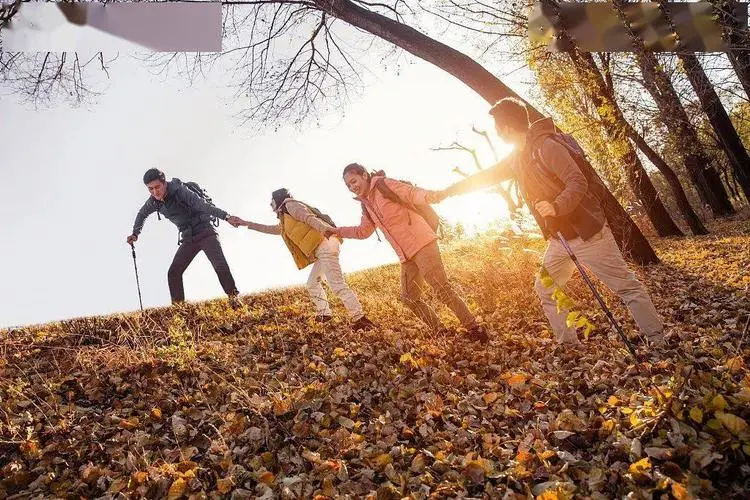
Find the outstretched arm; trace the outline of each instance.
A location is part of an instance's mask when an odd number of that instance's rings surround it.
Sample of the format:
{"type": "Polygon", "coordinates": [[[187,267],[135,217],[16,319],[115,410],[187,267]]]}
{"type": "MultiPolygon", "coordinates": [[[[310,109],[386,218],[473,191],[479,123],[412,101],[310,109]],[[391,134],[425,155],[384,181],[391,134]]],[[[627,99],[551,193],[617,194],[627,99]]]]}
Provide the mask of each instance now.
{"type": "Polygon", "coordinates": [[[362,217],[359,226],[354,226],[334,228],[323,234],[328,237],[332,234],[335,234],[343,238],[356,239],[365,239],[372,235],[375,230],[375,225],[363,207],[362,217]]]}
{"type": "Polygon", "coordinates": [[[268,234],[279,235],[281,234],[281,224],[271,225],[266,225],[244,220],[238,217],[237,218],[237,226],[243,226],[248,227],[248,229],[268,234]]]}
{"type": "Polygon", "coordinates": [[[491,186],[510,179],[513,175],[511,167],[512,157],[508,157],[491,167],[478,173],[468,177],[454,184],[442,192],[449,196],[453,196],[467,193],[491,186]]]}

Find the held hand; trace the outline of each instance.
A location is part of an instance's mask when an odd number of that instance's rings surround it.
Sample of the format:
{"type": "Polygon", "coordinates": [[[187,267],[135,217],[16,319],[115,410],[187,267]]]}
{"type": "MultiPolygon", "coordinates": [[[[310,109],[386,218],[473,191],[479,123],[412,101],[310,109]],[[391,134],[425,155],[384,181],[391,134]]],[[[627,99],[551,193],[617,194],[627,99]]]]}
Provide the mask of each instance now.
{"type": "Polygon", "coordinates": [[[240,226],[244,221],[240,218],[239,217],[230,215],[226,219],[227,222],[231,225],[236,228],[240,226]]]}
{"type": "Polygon", "coordinates": [[[138,237],[137,235],[133,234],[129,236],[128,236],[126,240],[128,244],[133,245],[134,242],[137,241],[138,237]]]}
{"type": "Polygon", "coordinates": [[[553,204],[546,201],[540,201],[535,204],[536,209],[542,217],[546,218],[547,217],[553,217],[557,215],[555,208],[553,204]]]}
{"type": "Polygon", "coordinates": [[[324,233],[324,237],[327,239],[333,236],[338,236],[338,234],[335,228],[334,229],[330,229],[325,231],[324,233]]]}
{"type": "Polygon", "coordinates": [[[451,195],[448,189],[443,190],[429,192],[426,197],[427,203],[431,204],[435,204],[439,203],[443,201],[451,195]]]}

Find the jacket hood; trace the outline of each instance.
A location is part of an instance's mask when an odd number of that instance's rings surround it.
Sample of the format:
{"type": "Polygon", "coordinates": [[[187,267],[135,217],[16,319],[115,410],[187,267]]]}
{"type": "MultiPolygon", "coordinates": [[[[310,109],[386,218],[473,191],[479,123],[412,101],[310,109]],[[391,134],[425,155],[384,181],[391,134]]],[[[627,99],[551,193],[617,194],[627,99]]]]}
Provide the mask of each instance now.
{"type": "Polygon", "coordinates": [[[526,146],[529,147],[535,143],[537,139],[544,135],[548,135],[557,132],[559,132],[552,119],[548,117],[547,118],[543,118],[532,123],[527,134],[526,146]]]}

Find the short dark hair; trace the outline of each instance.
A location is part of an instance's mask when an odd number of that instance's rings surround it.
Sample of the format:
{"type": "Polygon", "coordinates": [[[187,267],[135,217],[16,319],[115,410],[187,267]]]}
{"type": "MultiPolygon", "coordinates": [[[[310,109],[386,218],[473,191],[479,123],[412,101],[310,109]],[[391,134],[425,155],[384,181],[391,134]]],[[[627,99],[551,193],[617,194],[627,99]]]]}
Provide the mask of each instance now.
{"type": "Polygon", "coordinates": [[[519,99],[512,97],[508,97],[500,100],[490,109],[489,113],[495,120],[498,123],[509,126],[517,131],[524,132],[528,131],[530,124],[528,110],[525,103],[519,99]]]}
{"type": "Polygon", "coordinates": [[[292,197],[291,193],[285,188],[281,188],[272,192],[272,198],[276,204],[276,207],[281,206],[282,202],[288,198],[292,197]]]}
{"type": "Polygon", "coordinates": [[[165,183],[165,174],[160,170],[155,168],[151,168],[144,173],[143,180],[144,184],[148,184],[155,180],[159,180],[165,183]]]}
{"type": "Polygon", "coordinates": [[[369,173],[364,166],[358,163],[351,163],[345,167],[343,171],[342,177],[348,175],[346,174],[352,173],[365,176],[369,178],[369,173]]]}

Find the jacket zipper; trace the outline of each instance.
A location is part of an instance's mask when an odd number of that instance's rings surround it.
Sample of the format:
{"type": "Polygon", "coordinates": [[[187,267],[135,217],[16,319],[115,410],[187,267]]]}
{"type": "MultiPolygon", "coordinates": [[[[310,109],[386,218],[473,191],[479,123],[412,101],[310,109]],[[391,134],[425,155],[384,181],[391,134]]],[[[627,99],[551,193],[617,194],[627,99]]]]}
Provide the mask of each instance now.
{"type": "MultiPolygon", "coordinates": [[[[391,235],[390,231],[387,228],[384,222],[384,218],[379,213],[374,202],[372,205],[372,211],[376,218],[380,221],[381,227],[385,233],[391,235]]],[[[404,257],[405,260],[408,260],[408,257],[405,252],[401,245],[397,243],[396,237],[391,236],[390,240],[391,239],[398,248],[400,250],[400,254],[404,257]]],[[[366,205],[370,202],[365,201],[366,205]]]]}

